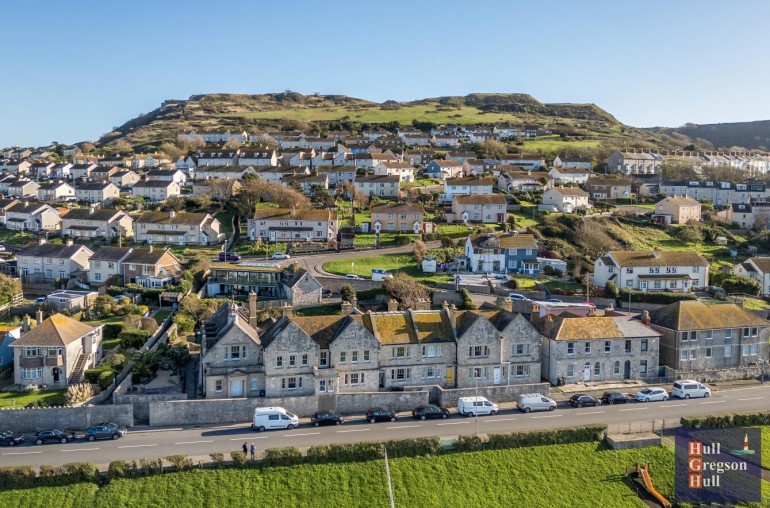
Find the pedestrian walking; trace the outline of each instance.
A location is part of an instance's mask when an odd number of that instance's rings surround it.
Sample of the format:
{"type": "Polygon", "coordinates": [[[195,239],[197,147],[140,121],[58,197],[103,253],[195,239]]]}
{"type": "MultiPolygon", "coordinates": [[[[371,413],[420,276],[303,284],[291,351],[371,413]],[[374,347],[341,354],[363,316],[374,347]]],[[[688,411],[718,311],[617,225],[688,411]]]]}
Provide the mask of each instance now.
{"type": "Polygon", "coordinates": [[[242,446],[242,449],[245,456],[248,452],[248,447],[247,442],[244,442],[242,446]]]}
{"type": "Polygon", "coordinates": [[[255,446],[253,442],[252,441],[250,448],[250,452],[251,460],[255,460],[255,446]]]}

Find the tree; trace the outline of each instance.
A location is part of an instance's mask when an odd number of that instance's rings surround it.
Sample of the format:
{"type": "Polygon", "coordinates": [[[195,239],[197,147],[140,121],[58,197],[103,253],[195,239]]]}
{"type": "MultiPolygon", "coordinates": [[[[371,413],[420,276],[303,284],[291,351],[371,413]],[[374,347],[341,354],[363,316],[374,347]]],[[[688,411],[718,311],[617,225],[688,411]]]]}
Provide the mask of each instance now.
{"type": "Polygon", "coordinates": [[[181,148],[187,150],[191,150],[204,147],[206,143],[204,139],[199,135],[179,134],[177,137],[177,145],[181,148]]]}
{"type": "Polygon", "coordinates": [[[757,280],[741,277],[734,276],[725,278],[722,282],[722,287],[728,295],[737,293],[750,295],[753,296],[757,296],[762,288],[761,283],[757,280]]]}
{"type": "Polygon", "coordinates": [[[166,199],[164,206],[165,210],[179,211],[183,209],[186,201],[184,197],[180,196],[171,196],[166,199]]]}
{"type": "Polygon", "coordinates": [[[218,308],[220,301],[212,299],[199,299],[197,295],[191,294],[187,296],[180,302],[179,311],[189,316],[194,319],[196,323],[200,324],[210,318],[218,308]]]}
{"type": "Polygon", "coordinates": [[[618,294],[618,289],[615,283],[611,281],[605,282],[604,293],[605,298],[617,298],[618,294]]]}
{"type": "Polygon", "coordinates": [[[256,178],[244,178],[241,182],[241,187],[239,191],[236,195],[231,197],[227,204],[230,210],[237,215],[242,216],[251,215],[254,211],[257,204],[264,201],[274,203],[281,207],[286,208],[305,209],[310,208],[310,202],[307,197],[291,189],[284,188],[280,183],[267,182],[256,178]]]}
{"type": "Polygon", "coordinates": [[[401,272],[394,277],[383,282],[384,289],[394,298],[400,301],[399,308],[403,310],[410,309],[415,309],[419,300],[429,300],[429,291],[414,279],[405,273],[401,272]]]}
{"type": "Polygon", "coordinates": [[[11,302],[13,296],[22,293],[22,287],[20,279],[16,279],[0,273],[0,305],[4,305],[11,302]]]}
{"type": "Polygon", "coordinates": [[[128,141],[124,139],[119,139],[121,140],[116,141],[113,147],[114,152],[120,154],[125,154],[133,152],[133,147],[128,141]]]}
{"type": "Polygon", "coordinates": [[[341,286],[340,291],[341,297],[343,301],[351,302],[356,296],[356,293],[352,286],[348,284],[344,284],[346,285],[341,286]]]}
{"type": "Polygon", "coordinates": [[[239,181],[234,179],[229,179],[216,178],[212,179],[206,180],[205,184],[209,190],[208,196],[213,199],[224,201],[235,195],[240,185],[239,181]]]}
{"type": "Polygon", "coordinates": [[[186,150],[183,149],[172,143],[167,142],[160,145],[159,150],[168,156],[170,160],[174,161],[180,157],[186,155],[186,150]]]}
{"type": "Polygon", "coordinates": [[[108,316],[112,314],[115,306],[116,306],[114,298],[108,295],[99,295],[94,301],[90,309],[91,313],[99,318],[103,318],[108,316]]]}
{"type": "Polygon", "coordinates": [[[94,144],[90,142],[85,142],[80,144],[80,148],[82,152],[87,154],[93,152],[96,148],[94,144]]]}
{"type": "Polygon", "coordinates": [[[692,220],[687,224],[679,227],[677,234],[678,239],[686,243],[699,243],[703,241],[703,235],[702,226],[698,223],[692,220]]]}
{"type": "Polygon", "coordinates": [[[499,141],[491,140],[480,142],[474,144],[474,149],[479,156],[483,158],[501,158],[507,155],[508,151],[508,148],[506,144],[499,141]]]}

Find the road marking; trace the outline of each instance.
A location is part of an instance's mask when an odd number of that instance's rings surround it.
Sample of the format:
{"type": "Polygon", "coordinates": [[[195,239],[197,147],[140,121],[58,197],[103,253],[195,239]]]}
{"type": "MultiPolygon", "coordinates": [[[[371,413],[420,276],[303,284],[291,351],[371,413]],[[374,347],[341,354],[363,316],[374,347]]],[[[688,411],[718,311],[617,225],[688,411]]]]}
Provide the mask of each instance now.
{"type": "Polygon", "coordinates": [[[470,423],[470,421],[464,421],[462,422],[454,422],[438,423],[437,426],[449,425],[453,425],[466,424],[470,423]]]}
{"type": "Polygon", "coordinates": [[[536,416],[530,417],[533,419],[545,418],[560,417],[564,415],[558,414],[554,415],[550,415],[536,416]]]}
{"type": "Polygon", "coordinates": [[[315,435],[319,435],[322,433],[318,432],[315,432],[311,433],[296,433],[284,434],[287,436],[295,437],[304,436],[315,435]]]}
{"type": "Polygon", "coordinates": [[[662,405],[658,406],[663,408],[666,407],[673,407],[684,406],[687,404],[681,403],[679,404],[672,404],[662,405]]]}
{"type": "Polygon", "coordinates": [[[766,397],[762,396],[758,396],[760,397],[752,397],[748,398],[736,399],[739,401],[747,401],[754,400],[763,399],[766,397]]]}
{"type": "Polygon", "coordinates": [[[176,445],[194,444],[207,443],[211,443],[214,441],[212,440],[202,440],[198,441],[189,441],[173,443],[176,445]]]}
{"type": "Polygon", "coordinates": [[[31,451],[27,452],[12,452],[2,453],[3,456],[10,455],[17,455],[36,454],[40,454],[43,452],[41,451],[31,451]]]}
{"type": "Polygon", "coordinates": [[[58,451],[65,452],[71,452],[88,451],[92,451],[99,450],[99,448],[82,448],[78,449],[63,449],[58,451]]]}
{"type": "MultiPolygon", "coordinates": [[[[208,430],[227,429],[234,428],[244,427],[245,424],[234,424],[232,425],[221,426],[211,427],[206,427],[207,431],[208,430]]],[[[198,428],[203,428],[201,427],[195,427],[198,428]]]]}
{"type": "Polygon", "coordinates": [[[418,424],[419,425],[404,425],[398,426],[386,427],[386,430],[396,429],[411,428],[416,428],[422,426],[418,424]]]}
{"type": "Polygon", "coordinates": [[[515,417],[511,418],[506,418],[490,419],[486,419],[482,421],[487,422],[491,423],[494,422],[508,421],[512,421],[518,419],[515,417]]]}
{"type": "Polygon", "coordinates": [[[173,428],[151,429],[144,429],[136,430],[132,429],[132,434],[143,433],[155,433],[160,432],[177,431],[181,431],[185,430],[181,427],[177,427],[179,428],[173,428]]]}
{"type": "Polygon", "coordinates": [[[360,432],[366,432],[372,429],[352,429],[350,430],[343,430],[337,431],[337,433],[341,433],[360,432]]]}
{"type": "Polygon", "coordinates": [[[234,441],[239,441],[243,440],[246,441],[256,439],[268,439],[268,436],[257,436],[251,437],[251,436],[247,438],[240,437],[238,438],[232,438],[229,440],[234,441]]]}
{"type": "Polygon", "coordinates": [[[119,446],[118,449],[129,448],[151,447],[157,446],[157,444],[141,444],[137,445],[129,445],[119,446]]]}
{"type": "Polygon", "coordinates": [[[645,407],[637,407],[639,408],[634,408],[620,409],[619,412],[630,411],[641,410],[645,410],[649,408],[645,407]]]}
{"type": "Polygon", "coordinates": [[[576,413],[577,416],[582,415],[597,414],[604,413],[607,411],[593,411],[589,412],[584,412],[576,413]]]}
{"type": "Polygon", "coordinates": [[[699,405],[706,404],[710,404],[721,403],[724,401],[707,401],[705,402],[699,402],[699,405]]]}

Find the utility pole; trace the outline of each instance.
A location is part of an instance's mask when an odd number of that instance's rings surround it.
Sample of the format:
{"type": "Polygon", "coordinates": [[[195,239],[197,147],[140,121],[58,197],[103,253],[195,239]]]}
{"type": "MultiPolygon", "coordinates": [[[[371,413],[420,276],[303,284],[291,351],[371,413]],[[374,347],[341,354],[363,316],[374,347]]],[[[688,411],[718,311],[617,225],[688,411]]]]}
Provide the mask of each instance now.
{"type": "Polygon", "coordinates": [[[384,456],[386,472],[388,487],[389,499],[391,508],[395,508],[394,497],[390,472],[387,452],[387,448],[384,446],[384,456]]]}

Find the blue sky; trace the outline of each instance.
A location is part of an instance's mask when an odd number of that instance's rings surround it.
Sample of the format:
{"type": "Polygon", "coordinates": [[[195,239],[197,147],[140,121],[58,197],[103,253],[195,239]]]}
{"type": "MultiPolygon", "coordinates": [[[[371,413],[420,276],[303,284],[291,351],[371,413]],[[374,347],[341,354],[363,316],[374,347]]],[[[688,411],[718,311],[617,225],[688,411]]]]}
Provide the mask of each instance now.
{"type": "Polygon", "coordinates": [[[49,1],[4,0],[0,6],[0,17],[6,21],[0,31],[0,146],[93,140],[127,120],[157,107],[163,100],[203,93],[267,93],[290,89],[305,93],[344,94],[377,101],[402,100],[477,92],[528,92],[543,102],[591,102],[603,107],[623,122],[635,126],[676,126],[688,122],[704,123],[769,119],[770,40],[767,36],[770,2],[745,0],[739,2],[647,0],[643,1],[361,1],[205,1],[137,0],[49,1]]]}

